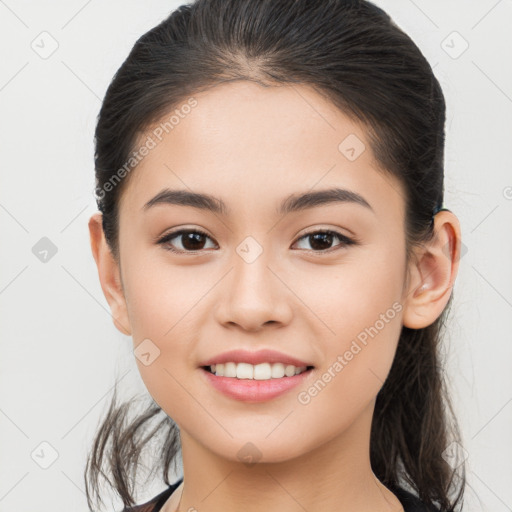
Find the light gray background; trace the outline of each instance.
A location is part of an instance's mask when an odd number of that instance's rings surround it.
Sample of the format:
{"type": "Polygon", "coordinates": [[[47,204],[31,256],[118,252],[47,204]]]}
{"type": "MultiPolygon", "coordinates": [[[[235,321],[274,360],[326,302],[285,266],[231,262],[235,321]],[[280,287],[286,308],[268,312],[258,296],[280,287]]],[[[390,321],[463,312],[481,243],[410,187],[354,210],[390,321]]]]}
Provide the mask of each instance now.
{"type": "MultiPolygon", "coordinates": [[[[126,396],[145,391],[131,351],[131,339],[120,334],[114,327],[100,286],[90,249],[87,222],[96,207],[93,197],[93,131],[101,100],[112,77],[140,35],[158,23],[181,2],[164,2],[76,0],[47,2],[0,0],[0,31],[2,62],[0,71],[1,153],[0,217],[2,238],[0,277],[1,349],[0,368],[0,511],[86,511],[83,478],[85,456],[101,414],[105,411],[115,379],[119,379],[126,396]],[[43,236],[51,239],[58,252],[44,263],[31,250],[43,236]],[[59,46],[51,56],[40,55],[54,44],[59,46]],[[52,449],[59,455],[46,470],[39,466],[51,463],[52,449]]],[[[512,173],[511,169],[512,101],[512,2],[508,0],[452,1],[380,0],[375,3],[384,8],[421,48],[441,83],[447,101],[446,180],[446,206],[459,215],[465,249],[454,291],[455,299],[448,337],[446,366],[468,456],[468,484],[465,511],[512,511],[512,342],[512,173]]],[[[156,485],[139,497],[145,501],[164,488],[156,485]]]]}

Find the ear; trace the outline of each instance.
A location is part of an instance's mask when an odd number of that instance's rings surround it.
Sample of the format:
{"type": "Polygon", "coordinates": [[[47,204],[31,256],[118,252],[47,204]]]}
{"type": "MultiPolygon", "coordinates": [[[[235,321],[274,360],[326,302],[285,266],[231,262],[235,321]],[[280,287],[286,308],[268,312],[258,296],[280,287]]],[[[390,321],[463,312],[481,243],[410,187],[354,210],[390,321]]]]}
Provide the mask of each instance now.
{"type": "Polygon", "coordinates": [[[434,235],[431,241],[424,244],[414,252],[414,257],[409,264],[407,284],[404,293],[404,302],[403,325],[413,329],[420,329],[432,324],[442,313],[450,297],[455,279],[458,271],[461,246],[461,238],[460,225],[456,216],[448,210],[443,209],[434,216],[434,235]]]}
{"type": "Polygon", "coordinates": [[[89,228],[91,248],[98,270],[99,277],[102,289],[106,299],[110,307],[114,324],[119,331],[127,335],[131,335],[131,331],[120,273],[120,269],[106,241],[103,230],[102,223],[102,215],[99,211],[91,216],[88,224],[89,228]]]}

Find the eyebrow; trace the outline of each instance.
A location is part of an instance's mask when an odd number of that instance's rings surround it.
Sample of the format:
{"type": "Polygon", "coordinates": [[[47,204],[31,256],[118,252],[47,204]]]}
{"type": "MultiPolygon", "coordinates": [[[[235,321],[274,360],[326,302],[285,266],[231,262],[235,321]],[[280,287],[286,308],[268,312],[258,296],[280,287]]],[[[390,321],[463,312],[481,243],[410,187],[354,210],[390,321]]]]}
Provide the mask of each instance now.
{"type": "MultiPolygon", "coordinates": [[[[327,189],[299,194],[293,194],[287,197],[276,211],[277,215],[283,215],[333,203],[347,203],[358,204],[372,211],[373,209],[366,199],[357,193],[346,189],[338,188],[327,189]]],[[[150,208],[156,205],[161,204],[188,206],[222,215],[229,215],[229,209],[224,201],[214,196],[204,193],[192,192],[188,190],[173,190],[166,188],[161,191],[144,205],[143,210],[146,211],[150,208]]]]}

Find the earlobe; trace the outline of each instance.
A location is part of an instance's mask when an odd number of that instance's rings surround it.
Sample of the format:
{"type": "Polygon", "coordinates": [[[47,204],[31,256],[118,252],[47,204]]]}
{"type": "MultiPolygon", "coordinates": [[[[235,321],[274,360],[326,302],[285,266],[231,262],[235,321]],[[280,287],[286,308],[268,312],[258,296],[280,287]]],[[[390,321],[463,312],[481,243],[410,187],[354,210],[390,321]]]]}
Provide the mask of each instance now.
{"type": "Polygon", "coordinates": [[[90,240],[92,253],[97,266],[101,286],[105,297],[110,307],[114,324],[119,331],[126,335],[131,335],[130,325],[127,310],[126,302],[122,285],[119,266],[115,259],[105,238],[102,225],[102,214],[97,212],[90,217],[88,225],[89,227],[90,240]]]}
{"type": "Polygon", "coordinates": [[[402,320],[404,326],[414,329],[420,329],[432,324],[441,315],[449,300],[458,270],[460,254],[461,240],[460,226],[457,217],[448,210],[441,210],[434,217],[434,235],[432,239],[424,244],[415,251],[415,259],[409,263],[409,285],[406,289],[403,301],[405,305],[402,320]]]}

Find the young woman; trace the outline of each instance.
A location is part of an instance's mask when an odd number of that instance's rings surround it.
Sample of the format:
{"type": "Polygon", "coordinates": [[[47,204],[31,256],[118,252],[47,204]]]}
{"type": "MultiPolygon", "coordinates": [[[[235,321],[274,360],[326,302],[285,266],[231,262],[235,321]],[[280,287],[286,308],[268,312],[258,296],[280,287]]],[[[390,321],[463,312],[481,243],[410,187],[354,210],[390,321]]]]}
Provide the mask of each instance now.
{"type": "Polygon", "coordinates": [[[457,272],[460,249],[460,227],[456,216],[443,206],[443,164],[445,105],[441,88],[420,50],[386,13],[369,2],[341,0],[199,0],[179,8],[138,41],[110,84],[100,112],[95,135],[96,192],[99,210],[89,221],[91,244],[102,287],[117,329],[133,338],[135,360],[150,396],[146,409],[130,419],[130,403],[118,404],[115,396],[94,441],[85,473],[88,504],[100,499],[100,476],[118,493],[127,511],[282,512],[449,511],[461,506],[464,488],[464,467],[457,458],[458,432],[442,375],[439,346],[457,272]],[[166,490],[135,508],[137,468],[161,469],[166,490]],[[183,477],[171,484],[168,471],[182,458],[183,477]]]}

